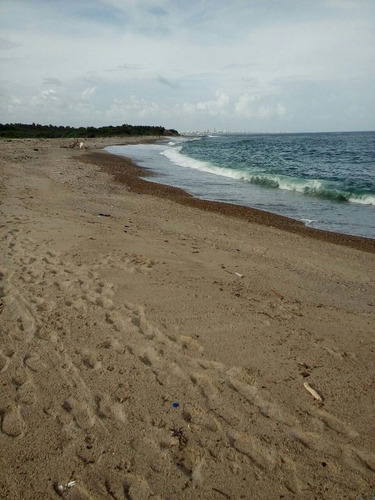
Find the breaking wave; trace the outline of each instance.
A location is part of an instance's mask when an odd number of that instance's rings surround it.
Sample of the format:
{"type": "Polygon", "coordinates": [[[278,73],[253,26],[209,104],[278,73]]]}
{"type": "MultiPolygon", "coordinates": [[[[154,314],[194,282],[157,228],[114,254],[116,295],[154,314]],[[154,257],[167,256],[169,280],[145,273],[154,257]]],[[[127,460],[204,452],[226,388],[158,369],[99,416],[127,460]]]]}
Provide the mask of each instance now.
{"type": "Polygon", "coordinates": [[[237,180],[272,189],[281,189],[296,192],[305,195],[340,202],[345,202],[356,203],[366,205],[375,205],[375,193],[365,193],[353,192],[339,189],[330,182],[317,179],[307,179],[288,176],[269,174],[262,172],[256,172],[249,170],[230,168],[218,166],[208,161],[197,160],[181,153],[182,146],[174,148],[170,148],[163,150],[160,154],[166,157],[173,163],[182,167],[194,169],[203,172],[230,178],[237,180]]]}

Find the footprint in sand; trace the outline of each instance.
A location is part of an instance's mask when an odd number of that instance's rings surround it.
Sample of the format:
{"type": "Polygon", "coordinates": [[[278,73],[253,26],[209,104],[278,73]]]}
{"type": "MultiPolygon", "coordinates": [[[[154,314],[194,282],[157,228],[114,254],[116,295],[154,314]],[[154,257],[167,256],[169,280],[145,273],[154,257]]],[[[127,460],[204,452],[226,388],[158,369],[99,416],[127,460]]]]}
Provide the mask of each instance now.
{"type": "Polygon", "coordinates": [[[368,471],[375,472],[375,455],[371,453],[352,447],[348,445],[344,445],[342,448],[343,453],[345,462],[353,469],[361,473],[364,473],[368,471]]]}
{"type": "Polygon", "coordinates": [[[97,413],[100,419],[109,419],[117,421],[123,423],[127,420],[121,403],[114,401],[108,394],[104,394],[96,397],[97,409],[97,413]]]}
{"type": "Polygon", "coordinates": [[[214,383],[212,378],[201,374],[197,372],[190,375],[191,380],[199,389],[202,395],[209,401],[214,401],[217,397],[219,393],[217,388],[214,383]]]}
{"type": "Polygon", "coordinates": [[[124,487],[125,497],[133,500],[140,499],[154,498],[156,499],[161,498],[154,494],[145,478],[131,474],[125,476],[124,483],[124,487]]]}
{"type": "Polygon", "coordinates": [[[6,356],[0,351],[0,372],[2,372],[6,371],[7,368],[9,363],[9,358],[6,356]]]}
{"type": "Polygon", "coordinates": [[[16,289],[12,289],[9,293],[7,307],[5,311],[9,319],[14,319],[18,327],[13,330],[12,335],[17,341],[30,341],[32,337],[37,331],[36,322],[28,303],[26,299],[21,296],[16,289]]]}
{"type": "Polygon", "coordinates": [[[113,289],[113,285],[108,283],[102,282],[97,283],[93,283],[88,292],[83,295],[83,298],[92,304],[97,305],[105,309],[110,310],[114,308],[113,300],[114,293],[113,289]]]}
{"type": "Polygon", "coordinates": [[[85,367],[91,369],[99,369],[101,366],[101,362],[99,358],[100,356],[95,350],[91,349],[83,349],[81,353],[82,359],[82,361],[85,367]]]}
{"type": "Polygon", "coordinates": [[[124,269],[129,272],[135,272],[146,273],[150,272],[156,263],[157,262],[147,257],[142,255],[132,254],[127,254],[120,260],[125,264],[124,269]]]}
{"type": "Polygon", "coordinates": [[[72,415],[75,424],[77,428],[86,430],[94,426],[95,421],[95,417],[93,414],[89,405],[73,397],[69,397],[62,406],[65,411],[72,415]]]}
{"type": "Polygon", "coordinates": [[[26,405],[30,406],[34,404],[35,403],[37,398],[36,395],[36,391],[34,385],[30,380],[17,388],[16,399],[17,402],[26,405]]]}
{"type": "Polygon", "coordinates": [[[38,372],[43,370],[45,367],[45,365],[38,355],[33,355],[27,354],[24,358],[24,363],[28,368],[34,372],[38,372]]]}
{"type": "Polygon", "coordinates": [[[21,415],[20,409],[19,405],[16,404],[1,413],[1,431],[8,436],[13,438],[17,438],[22,437],[26,429],[26,425],[21,415]]]}
{"type": "Polygon", "coordinates": [[[227,436],[232,447],[240,453],[248,456],[255,465],[261,469],[272,469],[276,467],[276,465],[280,463],[280,457],[272,446],[264,442],[261,438],[247,434],[240,433],[233,430],[228,431],[227,436]]]}
{"type": "Polygon", "coordinates": [[[188,403],[184,405],[182,414],[183,418],[187,423],[193,427],[197,428],[202,427],[210,431],[215,432],[219,431],[220,425],[219,421],[206,410],[204,410],[197,405],[192,403],[188,403]]]}
{"type": "Polygon", "coordinates": [[[334,431],[338,434],[350,437],[351,438],[355,438],[359,436],[358,432],[356,431],[350,426],[344,422],[343,422],[333,415],[323,409],[316,409],[312,411],[311,415],[313,419],[316,418],[323,423],[324,426],[334,431]]]}

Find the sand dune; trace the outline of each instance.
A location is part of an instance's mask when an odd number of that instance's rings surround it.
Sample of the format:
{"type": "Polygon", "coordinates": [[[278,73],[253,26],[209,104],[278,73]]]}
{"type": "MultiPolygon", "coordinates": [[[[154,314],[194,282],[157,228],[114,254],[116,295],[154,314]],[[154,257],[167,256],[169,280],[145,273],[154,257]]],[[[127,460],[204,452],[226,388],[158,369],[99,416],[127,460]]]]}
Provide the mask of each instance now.
{"type": "MultiPolygon", "coordinates": [[[[170,199],[144,192],[135,179],[127,184],[116,182],[84,151],[61,148],[64,141],[13,140],[1,142],[1,226],[0,461],[0,497],[11,499],[163,499],[289,499],[371,498],[375,491],[374,376],[374,258],[369,241],[352,248],[290,232],[196,206],[182,205],[170,199]],[[320,403],[304,386],[305,381],[323,397],[320,403]]],[[[88,144],[90,153],[110,141],[96,140],[88,144]]]]}

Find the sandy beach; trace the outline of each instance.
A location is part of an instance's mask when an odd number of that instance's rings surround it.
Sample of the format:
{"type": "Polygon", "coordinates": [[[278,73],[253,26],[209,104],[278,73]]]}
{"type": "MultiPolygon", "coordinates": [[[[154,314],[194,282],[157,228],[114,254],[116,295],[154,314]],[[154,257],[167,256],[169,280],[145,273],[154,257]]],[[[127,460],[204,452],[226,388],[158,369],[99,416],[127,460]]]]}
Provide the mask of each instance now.
{"type": "Polygon", "coordinates": [[[289,219],[241,207],[197,200],[180,190],[151,183],[137,177],[148,173],[127,160],[101,151],[104,146],[128,141],[120,139],[89,139],[82,150],[68,148],[69,140],[0,140],[1,259],[0,268],[0,498],[13,499],[218,499],[371,499],[375,492],[375,431],[374,427],[375,337],[374,240],[315,231],[289,219]]]}

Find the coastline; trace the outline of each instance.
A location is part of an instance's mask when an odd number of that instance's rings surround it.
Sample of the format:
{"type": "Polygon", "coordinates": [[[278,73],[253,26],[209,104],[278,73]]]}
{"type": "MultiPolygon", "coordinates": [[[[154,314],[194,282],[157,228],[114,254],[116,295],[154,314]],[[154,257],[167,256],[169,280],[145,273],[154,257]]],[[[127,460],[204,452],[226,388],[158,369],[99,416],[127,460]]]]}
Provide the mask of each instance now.
{"type": "Polygon", "coordinates": [[[146,181],[140,177],[152,177],[152,172],[145,167],[138,166],[128,158],[103,151],[96,151],[81,157],[81,161],[97,165],[105,172],[113,176],[116,181],[125,185],[133,191],[144,194],[148,194],[172,200],[180,204],[198,208],[202,210],[224,214],[231,217],[240,218],[249,222],[264,225],[268,227],[280,229],[315,239],[349,247],[368,252],[375,253],[375,240],[358,236],[332,232],[311,228],[299,221],[279,215],[240,205],[204,200],[196,198],[179,188],[146,181]]]}
{"type": "Polygon", "coordinates": [[[336,244],[342,235],[329,236],[333,241],[308,236],[300,225],[280,217],[194,199],[184,192],[141,180],[145,172],[126,160],[100,151],[107,144],[123,140],[87,140],[87,150],[68,149],[69,140],[0,140],[0,336],[0,497],[15,500],[23,498],[102,498],[208,500],[227,498],[292,499],[372,498],[375,478],[373,373],[375,312],[374,255],[362,243],[336,244]]]}

